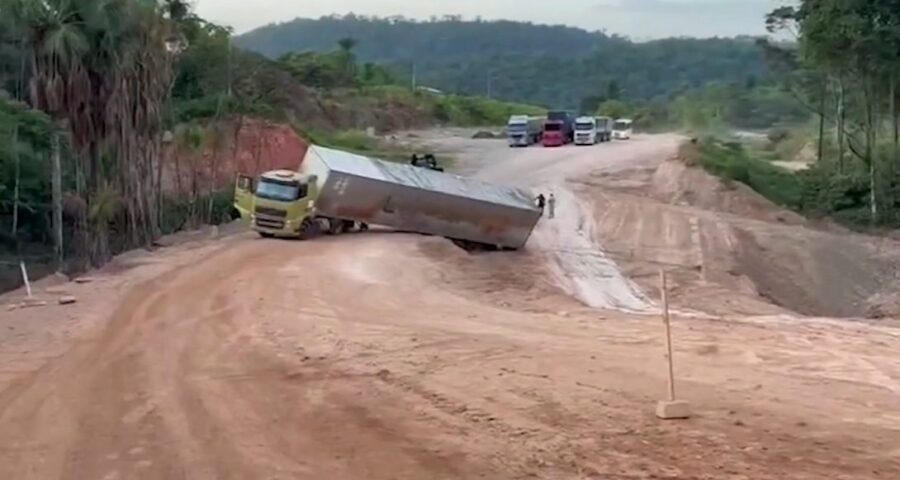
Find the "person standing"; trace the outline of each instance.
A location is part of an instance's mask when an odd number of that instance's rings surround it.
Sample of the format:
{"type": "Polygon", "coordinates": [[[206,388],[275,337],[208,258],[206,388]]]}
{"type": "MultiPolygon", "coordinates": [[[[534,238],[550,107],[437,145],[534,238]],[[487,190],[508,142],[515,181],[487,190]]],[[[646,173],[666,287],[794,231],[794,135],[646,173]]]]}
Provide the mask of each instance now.
{"type": "Polygon", "coordinates": [[[555,211],[556,201],[555,194],[551,193],[547,201],[548,213],[548,217],[552,220],[555,216],[555,211]]]}
{"type": "Polygon", "coordinates": [[[537,206],[540,210],[542,215],[542,217],[545,209],[546,198],[541,192],[536,198],[536,202],[537,206]]]}

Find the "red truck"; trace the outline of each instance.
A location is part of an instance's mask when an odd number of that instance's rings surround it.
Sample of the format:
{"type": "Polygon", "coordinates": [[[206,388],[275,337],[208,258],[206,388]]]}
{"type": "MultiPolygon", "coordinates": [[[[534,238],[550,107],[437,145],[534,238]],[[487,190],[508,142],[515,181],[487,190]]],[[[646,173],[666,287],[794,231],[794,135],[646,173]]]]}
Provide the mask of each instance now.
{"type": "Polygon", "coordinates": [[[565,124],[563,121],[555,120],[549,120],[545,122],[542,137],[542,143],[544,147],[556,147],[561,146],[567,143],[567,136],[565,130],[565,124]]]}
{"type": "Polygon", "coordinates": [[[544,125],[542,140],[543,147],[553,147],[562,146],[573,141],[574,133],[574,119],[570,113],[563,111],[552,111],[548,113],[547,120],[544,125]]]}

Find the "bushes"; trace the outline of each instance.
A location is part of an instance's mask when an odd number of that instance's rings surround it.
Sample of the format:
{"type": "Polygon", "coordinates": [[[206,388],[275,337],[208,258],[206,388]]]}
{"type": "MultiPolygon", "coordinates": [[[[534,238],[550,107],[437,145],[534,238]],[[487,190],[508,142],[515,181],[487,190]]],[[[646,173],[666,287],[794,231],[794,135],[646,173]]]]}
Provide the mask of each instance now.
{"type": "Polygon", "coordinates": [[[511,115],[532,115],[539,116],[547,113],[544,109],[534,106],[500,101],[483,97],[472,97],[452,95],[431,97],[431,111],[436,120],[459,126],[488,126],[505,125],[511,115]]]}
{"type": "Polygon", "coordinates": [[[804,187],[797,175],[750,155],[740,143],[732,142],[724,142],[710,137],[691,145],[683,153],[687,160],[702,167],[707,171],[722,178],[727,182],[738,182],[743,183],[775,203],[788,208],[799,209],[803,206],[804,187]]]}
{"type": "MultiPolygon", "coordinates": [[[[841,173],[837,163],[826,161],[811,165],[808,169],[794,173],[771,164],[766,158],[782,158],[775,152],[751,152],[742,144],[725,142],[710,137],[685,146],[682,151],[682,155],[688,163],[697,165],[728,182],[738,182],[743,183],[775,203],[812,217],[829,217],[849,227],[865,227],[872,226],[870,181],[868,167],[861,162],[848,159],[841,173]]],[[[884,174],[876,178],[876,187],[879,209],[877,226],[900,227],[900,172],[891,167],[891,152],[887,147],[880,149],[878,161],[884,174]]],[[[773,136],[783,144],[788,136],[778,133],[773,136]]]]}
{"type": "Polygon", "coordinates": [[[377,151],[381,145],[378,139],[370,137],[364,132],[356,130],[330,131],[324,131],[295,127],[299,135],[307,140],[311,143],[320,146],[362,153],[377,151]]]}

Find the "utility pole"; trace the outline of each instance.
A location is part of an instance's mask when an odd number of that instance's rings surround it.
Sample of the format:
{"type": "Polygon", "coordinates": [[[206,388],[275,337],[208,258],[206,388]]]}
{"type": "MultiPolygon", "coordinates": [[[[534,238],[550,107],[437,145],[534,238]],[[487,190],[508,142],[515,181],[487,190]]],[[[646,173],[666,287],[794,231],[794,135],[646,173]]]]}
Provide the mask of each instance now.
{"type": "Polygon", "coordinates": [[[416,91],[417,87],[417,66],[415,62],[416,61],[413,61],[412,66],[411,88],[414,92],[416,91]]]}
{"type": "Polygon", "coordinates": [[[226,67],[227,79],[227,87],[226,98],[231,99],[232,93],[232,36],[229,32],[227,39],[227,63],[226,67]]]}

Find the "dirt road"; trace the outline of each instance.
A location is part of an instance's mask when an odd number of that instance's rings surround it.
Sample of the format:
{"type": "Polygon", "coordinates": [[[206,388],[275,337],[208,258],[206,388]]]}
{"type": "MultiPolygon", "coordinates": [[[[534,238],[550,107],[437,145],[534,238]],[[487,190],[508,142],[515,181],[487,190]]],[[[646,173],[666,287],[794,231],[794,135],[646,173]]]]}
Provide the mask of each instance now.
{"type": "MultiPolygon", "coordinates": [[[[458,166],[469,173],[557,193],[559,218],[543,222],[526,252],[469,256],[441,239],[377,232],[305,242],[262,240],[250,234],[187,243],[158,252],[123,257],[88,284],[62,284],[43,296],[73,293],[79,304],[0,312],[0,478],[21,479],[363,479],[537,478],[556,479],[840,479],[899,478],[900,469],[900,332],[890,326],[801,317],[710,277],[701,283],[691,262],[716,263],[704,246],[655,251],[654,261],[685,266],[674,275],[684,315],[675,321],[679,390],[698,414],[688,422],[662,423],[653,417],[653,405],[665,392],[658,320],[649,315],[656,297],[642,263],[607,245],[607,232],[643,231],[642,237],[697,240],[680,225],[658,225],[652,196],[635,190],[642,175],[656,173],[679,144],[676,136],[641,137],[632,142],[581,148],[510,150],[499,142],[442,136],[421,139],[458,154],[458,166]],[[627,198],[628,214],[644,209],[647,221],[637,228],[631,221],[615,226],[606,207],[627,198]],[[715,307],[686,301],[701,288],[717,293],[715,307]],[[596,196],[596,181],[615,192],[596,196]]],[[[633,251],[644,255],[647,247],[633,238],[633,251]]]]}

